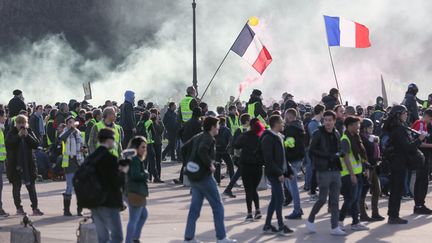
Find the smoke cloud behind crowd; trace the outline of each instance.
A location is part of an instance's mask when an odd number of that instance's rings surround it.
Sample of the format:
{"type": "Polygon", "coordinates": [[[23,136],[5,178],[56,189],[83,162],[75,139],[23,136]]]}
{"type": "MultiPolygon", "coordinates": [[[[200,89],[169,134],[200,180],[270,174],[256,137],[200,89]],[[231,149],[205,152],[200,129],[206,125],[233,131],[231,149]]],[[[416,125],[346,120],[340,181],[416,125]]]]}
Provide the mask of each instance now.
{"type": "MultiPolygon", "coordinates": [[[[177,101],[184,95],[186,86],[192,83],[192,17],[191,0],[165,0],[151,1],[129,0],[81,0],[75,1],[37,0],[1,0],[0,8],[0,103],[5,103],[11,98],[13,88],[23,89],[27,102],[52,103],[83,98],[82,82],[92,81],[93,103],[100,104],[107,99],[123,101],[123,92],[128,89],[136,91],[138,99],[152,100],[162,104],[170,100],[177,101]]],[[[202,92],[225,54],[250,16],[256,16],[260,19],[259,34],[273,57],[273,61],[260,81],[245,88],[241,98],[246,100],[252,88],[262,89],[265,98],[279,99],[283,90],[292,93],[297,101],[307,101],[318,100],[324,92],[335,86],[329,58],[322,15],[340,16],[369,26],[372,47],[367,49],[331,48],[343,98],[351,103],[372,104],[381,93],[380,74],[384,75],[390,102],[401,102],[407,85],[411,82],[416,82],[420,88],[419,97],[426,98],[431,88],[429,79],[432,75],[431,58],[432,30],[429,26],[432,2],[424,0],[403,1],[375,0],[344,1],[340,0],[256,0],[252,1],[240,0],[221,1],[197,0],[197,34],[199,91],[202,92]]],[[[204,100],[213,107],[218,104],[224,104],[230,95],[238,96],[240,83],[260,76],[235,53],[231,53],[221,69],[204,100]]]]}

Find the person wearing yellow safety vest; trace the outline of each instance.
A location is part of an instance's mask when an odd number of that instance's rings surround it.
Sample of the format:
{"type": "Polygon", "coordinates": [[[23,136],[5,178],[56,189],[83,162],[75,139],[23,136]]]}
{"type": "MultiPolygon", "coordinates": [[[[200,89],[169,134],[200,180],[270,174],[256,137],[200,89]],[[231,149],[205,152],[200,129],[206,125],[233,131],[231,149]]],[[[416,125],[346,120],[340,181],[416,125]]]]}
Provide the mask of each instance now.
{"type": "Polygon", "coordinates": [[[103,119],[92,127],[88,143],[89,152],[92,153],[99,147],[98,136],[99,131],[103,128],[110,128],[114,131],[115,135],[115,141],[116,147],[110,150],[115,157],[119,158],[122,150],[121,142],[123,138],[123,132],[121,127],[115,123],[116,117],[116,113],[114,107],[106,107],[103,111],[103,119]]]}
{"type": "Polygon", "coordinates": [[[147,168],[149,172],[149,179],[151,182],[153,177],[153,183],[165,183],[161,180],[157,169],[156,162],[154,146],[154,142],[155,132],[152,119],[151,118],[155,115],[146,110],[142,115],[140,120],[137,125],[137,135],[144,136],[147,140],[147,156],[145,162],[147,168]]]}
{"type": "Polygon", "coordinates": [[[417,102],[421,105],[423,110],[427,109],[428,108],[432,105],[432,94],[430,94],[429,93],[428,98],[427,100],[422,100],[416,97],[417,102]]]}
{"type": "Polygon", "coordinates": [[[359,217],[359,207],[363,186],[363,164],[367,159],[366,151],[363,145],[361,138],[359,134],[360,130],[360,118],[352,116],[348,116],[345,120],[344,123],[346,130],[341,137],[341,166],[342,164],[341,179],[342,184],[341,189],[341,193],[344,197],[344,201],[339,214],[339,223],[340,227],[343,227],[343,222],[348,212],[351,212],[352,222],[351,229],[355,231],[366,230],[370,230],[367,226],[360,222],[359,217]]]}
{"type": "MultiPolygon", "coordinates": [[[[66,120],[66,127],[63,131],[59,138],[61,142],[62,146],[62,161],[61,166],[64,170],[66,181],[66,188],[63,194],[64,216],[72,216],[70,209],[71,200],[73,189],[73,185],[72,181],[75,173],[78,169],[79,165],[84,161],[83,151],[85,150],[84,145],[84,140],[81,135],[80,131],[76,128],[75,119],[70,115],[66,120]]],[[[79,216],[81,216],[82,209],[78,207],[77,211],[79,216]]]]}
{"type": "Polygon", "coordinates": [[[262,103],[262,93],[260,90],[254,89],[246,106],[246,110],[249,115],[253,118],[258,118],[263,124],[267,126],[266,120],[267,116],[267,114],[262,103]]]}
{"type": "Polygon", "coordinates": [[[238,129],[242,129],[242,126],[239,119],[238,112],[236,107],[232,105],[232,106],[229,107],[229,113],[227,117],[227,126],[230,130],[233,137],[234,135],[238,129]]]}
{"type": "Polygon", "coordinates": [[[6,156],[5,137],[4,133],[5,119],[5,114],[4,110],[0,110],[0,217],[7,217],[10,215],[9,214],[5,212],[2,206],[2,200],[3,180],[3,175],[2,177],[5,167],[6,156]]]}
{"type": "Polygon", "coordinates": [[[198,107],[198,103],[195,97],[196,97],[196,92],[195,87],[191,86],[186,89],[187,95],[180,101],[179,110],[179,117],[182,124],[186,122],[192,118],[192,113],[194,108],[198,107]]]}
{"type": "Polygon", "coordinates": [[[58,111],[57,109],[53,109],[49,112],[51,113],[48,115],[47,121],[45,125],[45,130],[47,141],[47,145],[49,150],[51,151],[52,145],[55,144],[56,144],[56,139],[57,135],[56,134],[56,130],[54,124],[54,120],[56,115],[58,111]]]}
{"type": "Polygon", "coordinates": [[[302,121],[297,119],[298,115],[297,109],[292,108],[288,108],[285,113],[285,120],[286,124],[283,132],[284,138],[285,155],[287,162],[291,165],[294,175],[291,179],[285,178],[285,186],[289,191],[292,197],[294,205],[294,211],[289,215],[284,218],[288,219],[301,219],[303,212],[300,203],[300,193],[298,187],[297,178],[297,174],[301,171],[301,167],[305,156],[305,146],[304,142],[305,136],[305,132],[304,127],[302,121]]]}

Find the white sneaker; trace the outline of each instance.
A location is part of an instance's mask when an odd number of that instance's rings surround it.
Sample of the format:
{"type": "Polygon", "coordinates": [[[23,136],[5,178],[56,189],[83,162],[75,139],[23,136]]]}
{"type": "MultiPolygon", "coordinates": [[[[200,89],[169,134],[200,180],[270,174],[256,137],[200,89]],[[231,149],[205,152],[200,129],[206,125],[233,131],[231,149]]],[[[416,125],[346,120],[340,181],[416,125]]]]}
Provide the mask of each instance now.
{"type": "Polygon", "coordinates": [[[351,230],[356,231],[370,230],[369,229],[366,225],[362,224],[364,223],[359,222],[358,224],[352,225],[351,226],[351,230]]]}
{"type": "Polygon", "coordinates": [[[184,243],[203,243],[203,242],[198,240],[194,238],[194,239],[187,241],[185,239],[184,243]]]}
{"type": "Polygon", "coordinates": [[[222,240],[217,240],[217,243],[237,243],[237,240],[226,238],[222,240]]]}
{"type": "Polygon", "coordinates": [[[316,227],[314,223],[310,222],[307,220],[306,223],[306,227],[310,233],[316,233],[316,227]]]}
{"type": "Polygon", "coordinates": [[[331,235],[338,236],[344,236],[348,234],[339,227],[335,227],[337,228],[332,229],[330,232],[331,235]]]}
{"type": "Polygon", "coordinates": [[[344,222],[343,221],[339,221],[339,228],[344,231],[345,231],[344,224],[344,222]]]}

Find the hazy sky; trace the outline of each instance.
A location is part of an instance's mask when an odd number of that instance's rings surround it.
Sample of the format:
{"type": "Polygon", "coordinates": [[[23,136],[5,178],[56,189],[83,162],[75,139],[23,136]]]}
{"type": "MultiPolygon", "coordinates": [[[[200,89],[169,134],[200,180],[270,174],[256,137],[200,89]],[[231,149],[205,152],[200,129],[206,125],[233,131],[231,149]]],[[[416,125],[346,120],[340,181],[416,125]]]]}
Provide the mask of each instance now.
{"type": "MultiPolygon", "coordinates": [[[[265,98],[279,99],[284,90],[293,94],[296,100],[315,100],[335,85],[327,48],[323,19],[323,15],[340,16],[366,25],[370,31],[371,49],[358,49],[333,47],[332,52],[343,98],[353,103],[371,104],[381,92],[380,73],[384,75],[390,102],[401,102],[407,85],[413,80],[420,88],[419,97],[426,98],[432,87],[428,79],[431,75],[432,33],[430,11],[432,7],[432,1],[422,0],[405,1],[375,0],[344,1],[340,0],[228,0],[198,0],[197,13],[198,71],[199,89],[201,93],[223,57],[250,16],[257,16],[260,20],[259,33],[263,42],[273,57],[273,61],[260,81],[246,88],[241,99],[247,99],[253,87],[261,89],[265,98]]],[[[109,98],[122,102],[124,90],[131,89],[137,93],[137,99],[153,100],[162,104],[169,100],[178,101],[192,81],[192,47],[191,0],[152,1],[124,0],[112,1],[104,12],[111,34],[105,38],[112,38],[110,47],[123,54],[125,58],[113,66],[112,56],[102,54],[89,58],[87,54],[98,51],[97,43],[90,41],[86,51],[74,49],[61,34],[49,34],[35,42],[25,42],[7,54],[1,51],[0,66],[0,102],[4,103],[9,100],[13,89],[22,88],[27,101],[50,103],[83,97],[82,82],[91,81],[94,99],[90,102],[98,104],[109,98]],[[141,26],[151,27],[149,32],[141,32],[141,26]]],[[[212,105],[224,104],[230,95],[237,96],[240,83],[260,76],[235,53],[230,53],[204,100],[212,105]]],[[[3,50],[7,50],[8,46],[2,46],[3,50]]]]}

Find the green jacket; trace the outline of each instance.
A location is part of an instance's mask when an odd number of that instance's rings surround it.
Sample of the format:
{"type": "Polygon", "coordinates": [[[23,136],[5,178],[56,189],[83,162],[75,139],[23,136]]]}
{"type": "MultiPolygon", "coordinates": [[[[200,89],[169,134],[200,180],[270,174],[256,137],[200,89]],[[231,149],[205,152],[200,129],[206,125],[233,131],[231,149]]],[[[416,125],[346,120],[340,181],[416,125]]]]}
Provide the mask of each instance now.
{"type": "Polygon", "coordinates": [[[149,194],[147,182],[148,177],[147,173],[144,168],[144,163],[139,158],[135,156],[132,160],[130,166],[130,168],[128,172],[127,187],[127,191],[135,193],[147,197],[149,194]]]}

